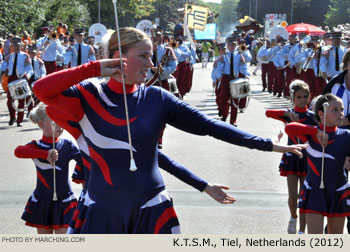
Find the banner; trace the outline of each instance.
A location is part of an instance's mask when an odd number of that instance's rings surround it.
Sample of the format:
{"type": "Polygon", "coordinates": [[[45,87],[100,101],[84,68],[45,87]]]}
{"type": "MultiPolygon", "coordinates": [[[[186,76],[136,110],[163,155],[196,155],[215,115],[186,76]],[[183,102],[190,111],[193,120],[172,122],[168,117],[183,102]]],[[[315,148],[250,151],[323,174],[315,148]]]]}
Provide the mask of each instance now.
{"type": "Polygon", "coordinates": [[[211,24],[206,24],[204,31],[202,31],[195,29],[194,32],[195,40],[215,40],[216,38],[216,24],[214,23],[209,23],[211,24]]]}
{"type": "Polygon", "coordinates": [[[207,22],[208,11],[209,11],[208,7],[189,4],[186,4],[185,9],[185,19],[187,23],[188,28],[191,29],[195,29],[203,31],[207,22]]]}

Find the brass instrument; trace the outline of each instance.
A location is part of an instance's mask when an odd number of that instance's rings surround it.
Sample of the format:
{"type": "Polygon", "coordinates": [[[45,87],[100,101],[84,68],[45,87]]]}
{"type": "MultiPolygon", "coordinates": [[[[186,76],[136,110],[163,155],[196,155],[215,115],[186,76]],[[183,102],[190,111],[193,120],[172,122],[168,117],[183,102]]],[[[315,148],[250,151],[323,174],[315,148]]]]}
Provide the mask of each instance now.
{"type": "Polygon", "coordinates": [[[173,49],[178,48],[179,44],[178,41],[177,41],[173,39],[171,40],[170,40],[169,44],[173,49]]]}
{"type": "Polygon", "coordinates": [[[238,49],[240,53],[242,53],[246,51],[247,51],[248,48],[247,47],[245,43],[241,43],[243,44],[240,44],[238,49]]]}
{"type": "Polygon", "coordinates": [[[300,63],[297,63],[296,66],[296,74],[301,74],[302,70],[302,67],[300,63]]]}
{"type": "Polygon", "coordinates": [[[317,50],[320,48],[319,44],[318,44],[314,47],[313,47],[311,52],[308,56],[302,67],[302,70],[306,72],[310,64],[312,59],[315,55],[317,50]]]}
{"type": "Polygon", "coordinates": [[[245,43],[241,43],[243,44],[240,44],[238,50],[241,56],[241,58],[244,64],[246,63],[246,61],[243,55],[244,52],[248,50],[247,45],[245,43]]]}
{"type": "Polygon", "coordinates": [[[56,31],[55,30],[51,30],[53,31],[50,31],[49,35],[49,39],[51,40],[55,40],[57,37],[56,31]]]}

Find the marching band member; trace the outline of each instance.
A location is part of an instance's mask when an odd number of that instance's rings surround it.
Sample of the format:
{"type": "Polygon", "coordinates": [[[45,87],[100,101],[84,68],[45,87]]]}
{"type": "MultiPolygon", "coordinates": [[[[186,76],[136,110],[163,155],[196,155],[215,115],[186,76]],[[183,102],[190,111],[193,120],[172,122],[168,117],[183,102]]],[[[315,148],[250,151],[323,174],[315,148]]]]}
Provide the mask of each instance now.
{"type": "Polygon", "coordinates": [[[187,77],[188,88],[186,93],[189,93],[192,87],[192,85],[194,69],[193,67],[196,62],[197,62],[198,58],[198,57],[195,50],[192,46],[190,42],[189,41],[185,41],[182,43],[188,47],[191,53],[191,57],[186,60],[189,62],[189,70],[188,68],[189,73],[187,77]]]}
{"type": "Polygon", "coordinates": [[[301,73],[302,69],[301,63],[298,62],[296,56],[301,53],[303,49],[303,45],[299,42],[303,39],[308,35],[305,33],[299,33],[298,35],[299,41],[290,49],[288,57],[288,60],[290,64],[289,66],[293,68],[293,78],[291,79],[302,79],[301,73]]]}
{"type": "Polygon", "coordinates": [[[304,181],[303,189],[300,195],[299,202],[300,213],[305,213],[306,219],[308,234],[322,234],[324,225],[324,217],[327,217],[328,234],[342,234],[344,229],[345,216],[350,216],[350,207],[349,203],[350,197],[350,186],[345,171],[344,162],[350,150],[349,142],[350,140],[350,131],[346,129],[339,129],[344,119],[342,100],[336,96],[328,93],[319,97],[316,102],[315,109],[315,117],[320,125],[312,127],[295,122],[287,124],[285,128],[286,133],[291,137],[299,137],[303,142],[307,142],[309,146],[306,150],[308,163],[308,170],[307,175],[304,181]],[[326,113],[323,104],[328,102],[328,108],[326,113]],[[325,136],[322,135],[325,131],[325,136]]]}
{"type": "Polygon", "coordinates": [[[56,32],[49,27],[43,27],[42,30],[44,32],[44,36],[38,39],[37,44],[37,48],[42,51],[41,57],[44,61],[47,74],[49,74],[57,71],[56,59],[57,57],[57,50],[62,56],[64,52],[61,43],[57,37],[56,32]]]}
{"type": "Polygon", "coordinates": [[[183,42],[183,37],[177,35],[174,39],[178,42],[178,46],[176,50],[176,54],[177,60],[178,62],[176,71],[174,74],[175,78],[176,76],[177,83],[176,81],[181,97],[183,98],[185,94],[189,91],[189,86],[190,86],[189,82],[190,68],[191,66],[189,62],[192,56],[191,57],[191,52],[188,47],[183,42]]]}
{"type": "Polygon", "coordinates": [[[159,86],[169,91],[169,85],[168,80],[175,71],[177,66],[177,60],[174,52],[172,48],[162,44],[162,33],[158,31],[155,31],[155,36],[152,37],[153,47],[153,52],[152,59],[153,67],[148,70],[145,85],[150,86],[154,85],[159,86]]]}
{"type": "MultiPolygon", "coordinates": [[[[350,77],[349,73],[350,65],[350,50],[347,50],[343,58],[343,71],[339,74],[332,78],[328,83],[324,90],[324,94],[331,93],[335,95],[341,99],[343,103],[344,107],[344,119],[340,128],[350,129],[350,77]]],[[[346,156],[344,167],[348,170],[350,169],[350,156],[346,156]]],[[[348,233],[350,233],[350,215],[346,218],[348,219],[347,224],[348,233]]]]}
{"type": "MultiPolygon", "coordinates": [[[[318,45],[317,43],[317,48],[315,52],[314,63],[314,71],[316,82],[316,96],[317,96],[323,93],[323,91],[326,85],[326,81],[323,77],[323,75],[320,69],[321,57],[325,49],[327,50],[323,44],[321,40],[320,39],[318,45]]],[[[329,35],[323,35],[324,41],[327,39],[324,37],[329,35]]]]}
{"type": "Polygon", "coordinates": [[[287,65],[289,66],[285,67],[286,79],[285,77],[286,81],[285,96],[288,97],[290,96],[289,90],[290,91],[289,87],[294,78],[293,69],[293,67],[289,61],[289,53],[291,49],[297,42],[297,35],[295,34],[291,34],[289,37],[289,41],[283,48],[283,52],[286,56],[285,62],[285,66],[287,65]]]}
{"type": "Polygon", "coordinates": [[[261,75],[263,88],[262,91],[263,92],[265,91],[267,87],[267,83],[266,76],[268,73],[269,58],[268,58],[267,54],[270,47],[270,42],[267,38],[265,41],[265,43],[259,50],[257,54],[258,60],[260,59],[261,61],[261,75]]]}
{"type": "Polygon", "coordinates": [[[277,40],[275,39],[271,39],[270,43],[270,47],[267,51],[267,56],[269,60],[268,69],[268,92],[271,93],[273,92],[273,95],[276,95],[276,93],[272,91],[275,87],[277,80],[277,70],[273,62],[277,52],[279,51],[279,47],[277,45],[277,40]]]}
{"type": "Polygon", "coordinates": [[[273,93],[278,95],[276,96],[278,97],[282,97],[282,91],[285,97],[286,95],[285,89],[286,89],[284,73],[285,69],[284,70],[285,63],[285,59],[286,55],[283,51],[283,48],[285,43],[283,39],[283,38],[278,37],[277,40],[278,43],[276,47],[278,50],[273,59],[273,63],[276,69],[276,73],[275,75],[276,79],[274,84],[273,87],[273,93]]]}
{"type": "Polygon", "coordinates": [[[229,113],[229,100],[231,100],[230,105],[231,109],[230,118],[230,124],[237,126],[236,122],[237,118],[237,109],[234,105],[233,102],[240,105],[240,108],[244,106],[244,99],[239,100],[237,99],[232,99],[231,96],[229,84],[230,81],[237,78],[242,78],[249,77],[249,74],[247,64],[251,60],[251,56],[249,50],[241,52],[237,49],[237,38],[233,36],[227,38],[227,44],[228,52],[219,60],[216,75],[217,78],[221,84],[219,95],[220,95],[220,104],[219,109],[222,113],[221,121],[226,121],[227,117],[229,113]]]}
{"type": "MultiPolygon", "coordinates": [[[[220,59],[220,57],[217,57],[219,58],[215,60],[213,64],[213,68],[211,74],[211,78],[213,82],[213,84],[212,85],[215,91],[216,99],[216,103],[218,107],[218,113],[219,117],[222,117],[222,110],[220,109],[221,105],[220,96],[220,85],[221,85],[217,78],[217,74],[216,74],[218,63],[220,59]]],[[[218,44],[217,46],[219,50],[220,56],[221,56],[225,55],[226,51],[226,43],[220,43],[222,44],[218,44]]],[[[223,60],[222,57],[221,60],[223,60]]]]}
{"type": "Polygon", "coordinates": [[[333,32],[331,36],[332,40],[332,47],[327,50],[326,49],[321,57],[320,66],[320,70],[323,74],[323,78],[329,80],[333,77],[340,73],[342,69],[341,63],[344,55],[347,49],[340,45],[342,34],[341,32],[333,32]]]}
{"type": "Polygon", "coordinates": [[[84,41],[84,29],[82,28],[76,28],[74,31],[74,36],[76,43],[72,46],[68,48],[65,54],[64,61],[64,68],[68,68],[70,62],[70,66],[73,67],[83,64],[87,63],[90,61],[95,61],[96,59],[94,50],[91,45],[85,44],[84,41]]]}
{"type": "MultiPolygon", "coordinates": [[[[307,159],[305,150],[303,150],[303,157],[301,158],[295,154],[287,153],[284,154],[280,163],[280,176],[283,176],[287,178],[288,194],[288,205],[291,216],[288,225],[287,232],[290,234],[294,234],[298,231],[296,230],[298,216],[297,211],[298,196],[306,175],[307,173],[307,159]]],[[[309,87],[303,80],[295,80],[290,84],[291,98],[294,108],[286,109],[272,109],[266,110],[266,115],[267,117],[282,121],[284,123],[289,123],[294,121],[298,121],[310,125],[316,125],[313,111],[308,110],[308,104],[310,100],[310,92],[309,87]]],[[[299,233],[305,233],[305,229],[306,223],[304,214],[300,214],[299,222],[300,224],[299,229],[299,233]]],[[[300,141],[296,138],[288,137],[288,144],[297,143],[300,141]]]]}
{"type": "Polygon", "coordinates": [[[318,37],[316,36],[311,36],[311,40],[307,43],[305,48],[295,57],[297,63],[300,64],[301,68],[301,79],[306,82],[309,86],[310,92],[310,102],[314,97],[318,96],[317,91],[315,73],[315,60],[318,41],[318,37]]]}
{"type": "MultiPolygon", "coordinates": [[[[5,60],[1,66],[2,71],[6,71],[5,73],[8,77],[8,82],[9,84],[17,79],[24,78],[29,81],[33,73],[33,69],[31,64],[29,55],[21,51],[20,52],[21,42],[21,38],[17,36],[12,38],[12,47],[14,52],[9,55],[5,60]]],[[[12,126],[16,119],[16,111],[12,105],[13,100],[9,91],[7,93],[7,105],[10,117],[9,125],[12,126]]],[[[21,128],[24,115],[23,111],[17,113],[17,126],[21,128]]],[[[19,99],[18,102],[18,109],[22,110],[24,107],[25,99],[19,99]]]]}
{"type": "MultiPolygon", "coordinates": [[[[42,77],[46,76],[46,69],[44,63],[41,59],[36,56],[37,54],[37,49],[35,45],[30,45],[28,48],[30,59],[31,57],[31,62],[33,70],[33,74],[30,79],[29,82],[30,87],[32,87],[38,79],[42,78],[42,77]]],[[[28,112],[27,117],[32,109],[39,103],[39,100],[35,97],[34,93],[32,96],[34,100],[34,104],[32,103],[30,104],[28,108],[28,112]]],[[[29,98],[28,99],[27,97],[26,102],[28,102],[29,98]]]]}
{"type": "Polygon", "coordinates": [[[53,131],[50,124],[52,121],[47,115],[45,109],[46,105],[41,103],[31,112],[30,117],[33,123],[38,124],[43,134],[41,139],[36,141],[34,140],[27,144],[18,146],[15,150],[15,156],[19,158],[28,158],[32,159],[36,167],[37,180],[36,187],[29,199],[21,218],[26,221],[25,225],[37,228],[38,234],[62,234],[66,233],[69,222],[73,216],[74,209],[78,203],[71,189],[68,178],[69,168],[69,162],[74,159],[80,167],[82,164],[79,148],[70,140],[59,137],[64,130],[57,125],[53,131]],[[57,194],[57,199],[53,199],[55,194],[57,194]],[[53,149],[53,142],[55,147],[53,149]]]}

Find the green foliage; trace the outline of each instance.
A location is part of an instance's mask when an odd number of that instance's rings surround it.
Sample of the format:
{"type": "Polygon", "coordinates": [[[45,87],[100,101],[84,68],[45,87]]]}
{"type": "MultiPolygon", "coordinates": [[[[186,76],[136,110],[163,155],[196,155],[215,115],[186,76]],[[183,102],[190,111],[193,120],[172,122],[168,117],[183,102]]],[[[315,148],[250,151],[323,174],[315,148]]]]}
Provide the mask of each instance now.
{"type": "Polygon", "coordinates": [[[331,26],[336,26],[339,24],[349,23],[350,7],[350,0],[331,0],[331,4],[329,9],[325,16],[325,24],[331,26]]]}
{"type": "Polygon", "coordinates": [[[236,26],[239,22],[239,17],[237,14],[237,8],[239,1],[240,0],[222,0],[221,7],[220,16],[219,14],[217,25],[218,23],[218,29],[221,34],[230,33],[235,29],[235,24],[236,26]]]}
{"type": "Polygon", "coordinates": [[[10,0],[12,1],[4,0],[0,0],[0,32],[1,36],[5,36],[7,34],[12,33],[16,34],[21,35],[24,30],[28,31],[29,33],[33,33],[38,25],[39,27],[41,23],[45,18],[44,11],[41,6],[38,0],[33,0],[24,2],[20,0],[10,0]]]}
{"type": "Polygon", "coordinates": [[[25,1],[19,0],[0,0],[0,6],[3,6],[0,10],[0,32],[3,37],[5,34],[12,33],[20,35],[25,30],[37,37],[41,35],[41,27],[50,24],[57,26],[58,22],[66,23],[72,30],[77,26],[88,27],[90,23],[88,10],[83,0],[62,0],[58,1],[46,0],[29,0],[25,1]]]}
{"type": "MultiPolygon", "coordinates": [[[[117,4],[119,27],[127,26],[131,26],[136,27],[137,21],[144,17],[152,15],[155,11],[156,0],[118,0],[117,4]]],[[[116,24],[115,26],[114,8],[112,0],[100,0],[101,12],[101,18],[100,22],[108,28],[115,29],[116,24]]],[[[91,24],[98,22],[98,11],[97,0],[87,0],[87,5],[89,12],[91,16],[91,24]]]]}

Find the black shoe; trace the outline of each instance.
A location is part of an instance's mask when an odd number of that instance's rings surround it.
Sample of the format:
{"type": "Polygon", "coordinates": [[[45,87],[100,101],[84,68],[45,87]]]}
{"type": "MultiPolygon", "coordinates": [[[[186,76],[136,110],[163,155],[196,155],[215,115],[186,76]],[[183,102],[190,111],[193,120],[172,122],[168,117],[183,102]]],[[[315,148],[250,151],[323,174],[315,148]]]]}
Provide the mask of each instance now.
{"type": "Polygon", "coordinates": [[[265,86],[262,90],[262,92],[265,92],[266,88],[265,86]]]}
{"type": "Polygon", "coordinates": [[[278,94],[277,96],[278,98],[282,97],[282,94],[278,94]]]}
{"type": "Polygon", "coordinates": [[[257,75],[254,71],[253,74],[254,75],[256,76],[257,75]]]}
{"type": "Polygon", "coordinates": [[[241,112],[239,113],[244,113],[244,110],[240,110],[242,109],[238,110],[241,112]]]}
{"type": "Polygon", "coordinates": [[[222,113],[219,109],[218,114],[218,116],[221,117],[222,115],[222,113]]]}
{"type": "Polygon", "coordinates": [[[231,124],[235,127],[239,127],[237,125],[237,123],[236,123],[231,124]]]}
{"type": "Polygon", "coordinates": [[[162,149],[162,144],[158,144],[158,149],[162,149]]]}
{"type": "Polygon", "coordinates": [[[12,126],[14,124],[15,120],[16,119],[10,119],[9,124],[8,122],[9,126],[12,126]]]}
{"type": "Polygon", "coordinates": [[[17,127],[22,127],[22,124],[18,122],[17,125],[17,127]]]}
{"type": "Polygon", "coordinates": [[[222,116],[221,121],[224,121],[225,122],[227,118],[228,117],[223,117],[222,116]]]}

